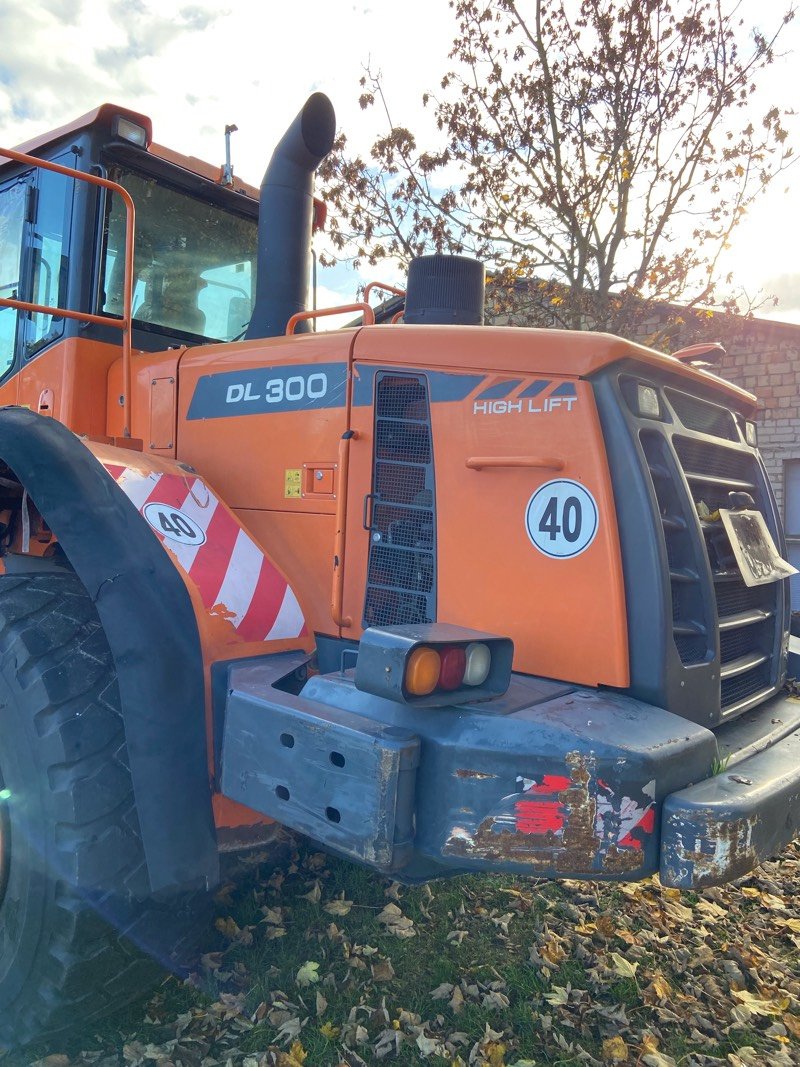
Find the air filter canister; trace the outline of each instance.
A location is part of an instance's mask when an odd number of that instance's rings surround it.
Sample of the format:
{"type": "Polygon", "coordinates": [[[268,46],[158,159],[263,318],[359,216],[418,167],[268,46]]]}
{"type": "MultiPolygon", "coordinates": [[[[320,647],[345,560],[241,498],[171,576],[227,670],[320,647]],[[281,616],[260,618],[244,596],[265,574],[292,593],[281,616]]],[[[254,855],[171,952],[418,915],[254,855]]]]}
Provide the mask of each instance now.
{"type": "Polygon", "coordinates": [[[404,317],[405,324],[446,324],[483,325],[485,272],[482,262],[463,256],[434,254],[413,259],[409,266],[404,317]]]}

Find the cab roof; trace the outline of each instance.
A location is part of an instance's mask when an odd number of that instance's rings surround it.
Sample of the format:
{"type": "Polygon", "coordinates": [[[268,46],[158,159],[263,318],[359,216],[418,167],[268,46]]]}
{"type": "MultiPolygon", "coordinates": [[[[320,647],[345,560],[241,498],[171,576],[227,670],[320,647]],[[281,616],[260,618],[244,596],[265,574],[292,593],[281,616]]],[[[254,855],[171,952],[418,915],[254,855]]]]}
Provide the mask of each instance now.
{"type": "MultiPolygon", "coordinates": [[[[17,151],[31,155],[40,155],[47,146],[71,135],[94,126],[111,128],[114,118],[121,116],[145,130],[145,150],[156,157],[204,179],[221,184],[223,168],[214,166],[192,156],[188,156],[152,141],[152,122],[149,117],[129,109],[109,103],[105,103],[57,129],[37,136],[15,147],[17,151]]],[[[255,187],[242,181],[234,176],[232,190],[257,200],[260,191],[255,187]]],[[[8,164],[0,163],[0,169],[8,164]]]]}

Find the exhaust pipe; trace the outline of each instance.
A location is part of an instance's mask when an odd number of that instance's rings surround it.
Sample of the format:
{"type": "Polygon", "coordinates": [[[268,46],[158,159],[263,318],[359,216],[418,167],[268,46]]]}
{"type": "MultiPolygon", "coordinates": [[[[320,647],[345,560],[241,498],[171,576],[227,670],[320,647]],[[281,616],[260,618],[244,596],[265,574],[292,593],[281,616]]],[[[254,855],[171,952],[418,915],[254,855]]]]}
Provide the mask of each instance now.
{"type": "MultiPolygon", "coordinates": [[[[313,180],[316,169],[331,150],[335,134],[335,113],[329,98],[323,93],[314,93],[309,98],[276,147],[261,184],[258,235],[258,255],[255,305],[245,340],[283,335],[290,316],[307,309],[308,281],[310,268],[313,213],[313,180]]],[[[308,324],[300,323],[296,332],[307,330],[308,324]]]]}

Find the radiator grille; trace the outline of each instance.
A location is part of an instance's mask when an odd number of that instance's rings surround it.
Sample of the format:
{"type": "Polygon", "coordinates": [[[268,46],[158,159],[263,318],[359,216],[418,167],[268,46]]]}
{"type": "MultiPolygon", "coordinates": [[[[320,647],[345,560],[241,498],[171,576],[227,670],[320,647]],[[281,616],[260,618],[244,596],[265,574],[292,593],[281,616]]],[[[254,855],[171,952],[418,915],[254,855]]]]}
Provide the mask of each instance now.
{"type": "Polygon", "coordinates": [[[686,428],[733,441],[739,440],[734,417],[729,410],[679,391],[666,389],[666,395],[673,409],[686,428]]]}
{"type": "MultiPolygon", "coordinates": [[[[720,534],[719,523],[701,523],[714,584],[719,631],[721,671],[721,707],[723,714],[732,712],[749,699],[777,684],[774,660],[776,614],[776,599],[781,593],[780,582],[750,589],[745,585],[730,555],[723,569],[715,543],[720,534]]],[[[730,506],[729,492],[745,490],[753,496],[756,508],[765,509],[755,456],[741,448],[720,446],[703,440],[675,435],[672,442],[687,481],[695,507],[702,501],[711,511],[730,506]]]]}
{"type": "Polygon", "coordinates": [[[663,527],[671,582],[673,639],[681,662],[685,665],[697,664],[710,659],[712,654],[710,613],[704,601],[699,568],[698,547],[692,534],[694,519],[689,509],[689,503],[679,490],[681,479],[666,439],[658,432],[642,432],[641,442],[650,471],[663,527]]]}
{"type": "Polygon", "coordinates": [[[375,402],[375,448],[369,528],[370,543],[363,626],[412,624],[435,621],[436,613],[436,526],[433,457],[427,382],[423,376],[410,376],[385,373],[377,376],[375,402]]]}

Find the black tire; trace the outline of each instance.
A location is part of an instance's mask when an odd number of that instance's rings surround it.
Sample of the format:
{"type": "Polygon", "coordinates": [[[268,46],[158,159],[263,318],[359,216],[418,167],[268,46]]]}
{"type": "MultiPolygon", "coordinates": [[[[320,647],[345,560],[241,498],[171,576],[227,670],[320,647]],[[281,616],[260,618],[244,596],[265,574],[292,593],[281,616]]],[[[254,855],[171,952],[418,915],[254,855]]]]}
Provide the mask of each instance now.
{"type": "Polygon", "coordinates": [[[194,940],[207,914],[205,895],[161,902],[148,898],[145,864],[126,753],[118,687],[112,657],[94,605],[74,573],[68,572],[0,577],[0,889],[0,1047],[15,1047],[36,1039],[48,1039],[109,1014],[148,991],[168,967],[181,971],[191,959],[194,940]]]}

